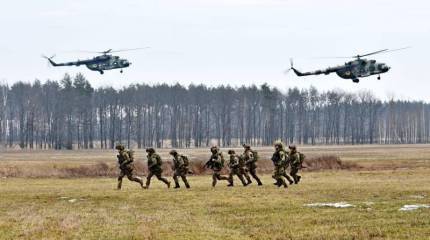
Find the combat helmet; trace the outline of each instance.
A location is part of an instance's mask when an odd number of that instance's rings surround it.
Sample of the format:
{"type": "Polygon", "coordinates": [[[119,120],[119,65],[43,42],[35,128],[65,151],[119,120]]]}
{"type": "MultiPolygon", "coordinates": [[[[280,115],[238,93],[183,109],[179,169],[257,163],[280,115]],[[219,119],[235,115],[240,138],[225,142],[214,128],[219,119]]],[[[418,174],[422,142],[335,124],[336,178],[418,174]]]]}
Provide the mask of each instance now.
{"type": "Polygon", "coordinates": [[[176,150],[172,150],[168,153],[171,155],[177,155],[178,153],[176,150]]]}
{"type": "Polygon", "coordinates": [[[292,150],[296,150],[297,149],[295,144],[292,144],[287,147],[292,150]]]}
{"type": "Polygon", "coordinates": [[[241,145],[244,147],[242,148],[249,149],[252,147],[250,145],[245,143],[246,144],[241,145]]]}
{"type": "Polygon", "coordinates": [[[218,146],[212,146],[210,149],[211,152],[218,152],[219,150],[218,146]]]}
{"type": "Polygon", "coordinates": [[[146,151],[148,153],[155,153],[155,149],[151,147],[152,148],[147,148],[146,151]]]}
{"type": "Polygon", "coordinates": [[[274,142],[274,147],[282,149],[284,149],[284,143],[280,140],[278,140],[274,142]]]}
{"type": "Polygon", "coordinates": [[[235,154],[235,151],[231,149],[228,151],[228,154],[235,154]]]}
{"type": "Polygon", "coordinates": [[[124,145],[120,144],[117,144],[115,147],[115,149],[120,150],[124,150],[125,149],[124,145]]]}

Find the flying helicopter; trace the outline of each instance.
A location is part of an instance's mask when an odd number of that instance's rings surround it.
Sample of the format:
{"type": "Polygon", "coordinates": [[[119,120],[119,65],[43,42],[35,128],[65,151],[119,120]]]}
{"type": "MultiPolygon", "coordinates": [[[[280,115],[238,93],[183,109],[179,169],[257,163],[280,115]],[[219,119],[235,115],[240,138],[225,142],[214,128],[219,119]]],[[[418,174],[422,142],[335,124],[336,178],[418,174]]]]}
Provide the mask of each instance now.
{"type": "Polygon", "coordinates": [[[114,50],[110,49],[105,51],[99,52],[88,52],[91,53],[97,53],[102,54],[91,59],[79,60],[72,62],[57,63],[52,60],[55,55],[51,57],[43,56],[42,57],[46,58],[52,66],[56,67],[61,66],[76,66],[85,65],[89,69],[93,71],[97,71],[101,74],[104,74],[104,71],[109,70],[116,69],[120,69],[120,73],[123,73],[123,69],[128,67],[132,64],[127,59],[117,56],[111,55],[111,53],[128,51],[136,50],[145,49],[147,48],[138,48],[130,49],[114,50]]]}
{"type": "Polygon", "coordinates": [[[363,58],[369,56],[377,54],[390,52],[397,51],[409,48],[408,46],[404,48],[394,49],[393,50],[385,49],[365,54],[348,57],[333,57],[336,58],[356,58],[354,60],[347,62],[343,65],[332,67],[327,68],[323,70],[319,70],[307,72],[302,72],[294,68],[292,59],[290,61],[291,67],[287,71],[293,70],[296,75],[300,77],[304,76],[313,75],[318,75],[323,74],[327,75],[331,73],[336,73],[340,77],[344,79],[351,79],[355,83],[359,83],[359,78],[367,77],[374,75],[378,75],[377,79],[380,80],[381,79],[380,75],[389,71],[390,67],[386,64],[377,61],[372,59],[368,60],[363,58]]]}

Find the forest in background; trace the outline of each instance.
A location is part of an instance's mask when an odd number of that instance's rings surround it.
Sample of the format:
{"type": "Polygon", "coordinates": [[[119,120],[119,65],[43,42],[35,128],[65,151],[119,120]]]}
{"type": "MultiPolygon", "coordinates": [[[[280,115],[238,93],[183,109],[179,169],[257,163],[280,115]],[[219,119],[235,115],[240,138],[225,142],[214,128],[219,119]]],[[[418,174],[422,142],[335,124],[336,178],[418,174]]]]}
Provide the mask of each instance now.
{"type": "Polygon", "coordinates": [[[12,85],[0,84],[0,145],[5,148],[38,149],[71,149],[114,148],[115,144],[122,143],[132,148],[157,147],[172,147],[179,148],[202,147],[218,144],[223,147],[238,146],[244,142],[259,146],[271,145],[275,140],[281,139],[287,143],[304,144],[383,144],[430,143],[430,105],[421,101],[406,101],[398,100],[382,101],[369,92],[350,93],[337,90],[321,92],[315,88],[303,89],[293,88],[280,90],[266,85],[235,88],[228,86],[209,87],[202,85],[192,85],[188,86],[160,84],[156,85],[133,84],[121,89],[107,88],[94,89],[86,78],[81,73],[74,76],[66,75],[59,81],[47,81],[43,83],[37,80],[31,83],[17,82],[12,85]]]}

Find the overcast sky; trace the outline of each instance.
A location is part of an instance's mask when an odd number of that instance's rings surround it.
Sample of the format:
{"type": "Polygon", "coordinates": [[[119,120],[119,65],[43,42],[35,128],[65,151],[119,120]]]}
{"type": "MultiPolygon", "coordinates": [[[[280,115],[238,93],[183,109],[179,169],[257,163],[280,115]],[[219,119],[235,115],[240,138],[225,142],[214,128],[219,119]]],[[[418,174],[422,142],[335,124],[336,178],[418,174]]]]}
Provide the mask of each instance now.
{"type": "Polygon", "coordinates": [[[111,86],[120,87],[133,83],[189,83],[213,85],[230,84],[235,86],[268,83],[282,90],[292,86],[305,87],[314,86],[321,90],[342,89],[349,91],[370,90],[383,99],[394,96],[404,99],[417,99],[430,101],[430,81],[429,77],[430,63],[427,56],[430,52],[430,2],[423,0],[395,1],[389,0],[363,0],[359,1],[331,0],[320,1],[314,0],[129,0],[116,1],[112,0],[73,0],[9,1],[1,0],[0,17],[0,81],[11,83],[18,81],[32,81],[37,78],[43,81],[61,79],[66,72],[73,74],[81,71],[88,78],[93,86],[111,86]],[[301,70],[312,70],[345,63],[338,59],[311,59],[315,57],[336,56],[349,56],[389,48],[398,48],[412,45],[412,49],[397,52],[372,56],[375,60],[387,63],[392,69],[377,82],[376,76],[361,79],[359,84],[339,78],[334,74],[299,78],[291,73],[286,75],[282,72],[289,67],[289,59],[294,58],[296,67],[301,70]],[[49,67],[40,54],[54,55],[57,62],[88,58],[92,55],[72,51],[81,50],[101,51],[108,49],[147,47],[151,49],[118,54],[134,64],[120,75],[119,70],[107,71],[103,76],[84,67],[49,67]]]}

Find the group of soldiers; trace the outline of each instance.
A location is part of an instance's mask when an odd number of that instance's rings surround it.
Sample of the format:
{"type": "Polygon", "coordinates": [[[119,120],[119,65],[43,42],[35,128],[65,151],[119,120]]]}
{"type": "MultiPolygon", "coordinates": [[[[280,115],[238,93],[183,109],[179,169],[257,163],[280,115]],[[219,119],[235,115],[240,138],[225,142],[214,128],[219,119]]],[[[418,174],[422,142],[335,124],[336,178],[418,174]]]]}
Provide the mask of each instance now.
{"type": "MultiPolygon", "coordinates": [[[[233,150],[228,150],[229,160],[227,164],[229,169],[229,175],[224,177],[221,173],[225,166],[224,156],[217,145],[210,148],[211,154],[210,159],[206,162],[205,167],[212,170],[212,187],[216,187],[217,181],[223,180],[227,181],[229,187],[234,186],[234,176],[238,177],[244,187],[252,183],[251,177],[256,181],[258,186],[263,185],[260,179],[257,175],[257,167],[258,155],[257,151],[253,150],[249,144],[243,144],[244,152],[240,155],[233,150]]],[[[149,188],[152,176],[154,176],[160,181],[164,183],[170,188],[171,182],[161,175],[163,171],[162,166],[163,163],[161,157],[156,153],[154,148],[146,148],[149,173],[144,184],[142,178],[136,175],[135,168],[133,163],[134,159],[133,152],[126,149],[123,145],[119,144],[115,148],[119,151],[117,156],[120,170],[117,189],[121,189],[122,183],[122,179],[126,176],[131,181],[137,182],[145,189],[149,188]]],[[[272,157],[272,161],[274,165],[274,172],[272,176],[275,180],[275,186],[288,188],[285,178],[291,184],[298,184],[301,178],[298,174],[305,156],[298,152],[295,145],[290,145],[288,152],[281,141],[274,143],[275,151],[272,157]],[[286,173],[289,166],[290,168],[290,176],[286,173]]],[[[187,178],[187,174],[193,173],[190,170],[189,160],[187,156],[180,154],[175,150],[171,150],[169,153],[172,157],[173,164],[172,168],[174,172],[173,177],[175,188],[180,188],[179,178],[180,176],[186,188],[190,188],[187,178]]]]}

